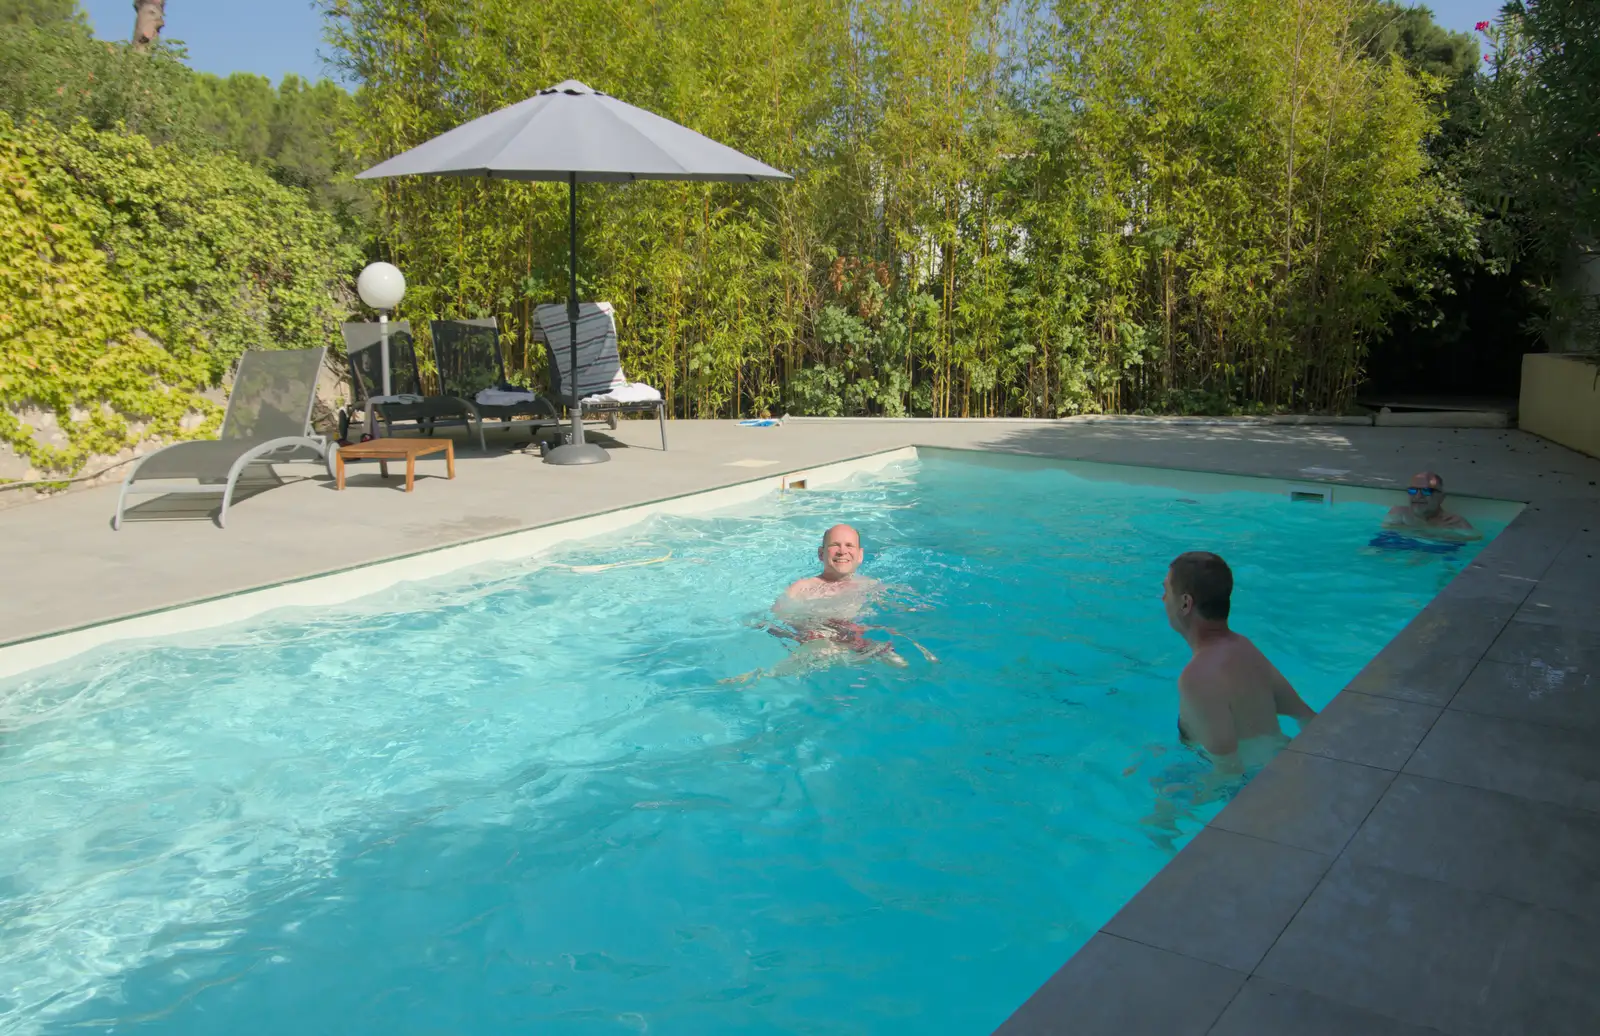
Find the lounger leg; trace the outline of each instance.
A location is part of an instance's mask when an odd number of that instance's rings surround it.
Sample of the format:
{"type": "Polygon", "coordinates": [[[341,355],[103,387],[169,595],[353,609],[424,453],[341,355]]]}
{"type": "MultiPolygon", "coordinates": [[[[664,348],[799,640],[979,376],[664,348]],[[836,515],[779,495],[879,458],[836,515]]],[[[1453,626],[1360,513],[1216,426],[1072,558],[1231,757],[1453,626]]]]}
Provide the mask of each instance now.
{"type": "Polygon", "coordinates": [[[336,471],[335,479],[336,481],[336,489],[341,491],[345,489],[346,485],[346,481],[345,460],[342,453],[336,453],[335,457],[336,471]]]}
{"type": "Polygon", "coordinates": [[[381,477],[387,479],[389,475],[387,464],[387,460],[379,460],[381,477]]]}
{"type": "Polygon", "coordinates": [[[453,480],[455,476],[455,471],[453,445],[453,441],[446,441],[446,450],[447,470],[448,478],[453,480]]]}
{"type": "Polygon", "coordinates": [[[114,531],[120,530],[126,494],[130,479],[125,479],[120,488],[112,525],[114,531]]]}
{"type": "Polygon", "coordinates": [[[415,454],[408,454],[406,460],[406,468],[405,491],[409,493],[413,491],[414,487],[415,461],[415,454]]]}
{"type": "Polygon", "coordinates": [[[662,447],[663,452],[667,451],[667,444],[665,428],[665,409],[664,402],[657,405],[662,447]]]}
{"type": "Polygon", "coordinates": [[[218,518],[218,528],[225,528],[231,498],[237,478],[245,466],[236,463],[225,485],[222,502],[218,518]]]}

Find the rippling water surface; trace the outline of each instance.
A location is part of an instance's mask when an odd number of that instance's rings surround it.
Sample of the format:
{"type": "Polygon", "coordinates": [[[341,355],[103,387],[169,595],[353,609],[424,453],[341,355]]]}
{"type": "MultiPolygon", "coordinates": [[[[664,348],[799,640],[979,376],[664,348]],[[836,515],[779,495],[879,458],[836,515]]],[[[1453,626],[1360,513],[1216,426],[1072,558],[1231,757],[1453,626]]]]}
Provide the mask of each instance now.
{"type": "Polygon", "coordinates": [[[1055,468],[1007,469],[933,458],[838,490],[801,492],[714,518],[662,519],[527,563],[398,589],[334,612],[289,611],[242,627],[102,651],[0,688],[0,1032],[452,1034],[988,1033],[1220,808],[1191,794],[1199,766],[1174,744],[1174,681],[1187,649],[1167,628],[1158,598],[1166,561],[1185,548],[1218,550],[1236,569],[1235,626],[1255,639],[1319,709],[1470,559],[1368,548],[1381,508],[1090,481],[1055,468]],[[785,645],[747,625],[793,579],[812,572],[822,529],[843,519],[862,530],[869,572],[902,588],[880,620],[938,656],[934,664],[901,640],[910,667],[852,666],[735,687],[720,680],[782,660],[785,645]],[[671,554],[657,564],[592,570],[588,567],[671,554]]]}

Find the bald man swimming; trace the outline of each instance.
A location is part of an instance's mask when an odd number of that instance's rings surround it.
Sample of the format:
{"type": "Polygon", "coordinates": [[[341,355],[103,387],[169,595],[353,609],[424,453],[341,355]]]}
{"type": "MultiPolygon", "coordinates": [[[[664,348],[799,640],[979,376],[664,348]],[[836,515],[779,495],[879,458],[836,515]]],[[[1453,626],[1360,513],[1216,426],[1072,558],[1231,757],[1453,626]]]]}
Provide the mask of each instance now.
{"type": "MultiPolygon", "coordinates": [[[[837,662],[873,658],[901,667],[908,665],[888,641],[865,638],[868,627],[856,621],[883,589],[881,581],[858,574],[864,555],[857,530],[841,523],[827,530],[817,553],[822,567],[820,574],[794,581],[771,608],[778,621],[764,625],[770,634],[799,642],[791,655],[765,675],[782,676],[826,666],[837,662]]],[[[723,682],[744,682],[764,674],[759,669],[723,682]]],[[[932,655],[919,647],[932,661],[932,655]]]]}

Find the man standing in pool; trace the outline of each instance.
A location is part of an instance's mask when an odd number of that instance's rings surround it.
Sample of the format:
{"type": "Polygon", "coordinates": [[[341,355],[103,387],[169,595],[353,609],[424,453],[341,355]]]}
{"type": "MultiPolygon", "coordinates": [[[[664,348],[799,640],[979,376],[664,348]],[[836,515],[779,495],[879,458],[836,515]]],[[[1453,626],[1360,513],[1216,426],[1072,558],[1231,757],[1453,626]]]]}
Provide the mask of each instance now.
{"type": "Polygon", "coordinates": [[[1210,756],[1219,772],[1236,772],[1262,764],[1287,741],[1277,718],[1286,714],[1303,724],[1316,715],[1289,683],[1249,639],[1228,629],[1233,578],[1227,563],[1217,554],[1199,551],[1182,554],[1171,563],[1163,585],[1163,601],[1170,625],[1191,646],[1192,658],[1179,677],[1179,735],[1186,744],[1198,743],[1210,756]]]}
{"type": "Polygon", "coordinates": [[[1391,508],[1383,522],[1383,527],[1390,529],[1402,529],[1411,534],[1446,540],[1477,540],[1482,535],[1462,516],[1444,511],[1443,507],[1444,493],[1441,476],[1431,472],[1422,472],[1412,477],[1408,490],[1409,500],[1408,505],[1391,508]]]}

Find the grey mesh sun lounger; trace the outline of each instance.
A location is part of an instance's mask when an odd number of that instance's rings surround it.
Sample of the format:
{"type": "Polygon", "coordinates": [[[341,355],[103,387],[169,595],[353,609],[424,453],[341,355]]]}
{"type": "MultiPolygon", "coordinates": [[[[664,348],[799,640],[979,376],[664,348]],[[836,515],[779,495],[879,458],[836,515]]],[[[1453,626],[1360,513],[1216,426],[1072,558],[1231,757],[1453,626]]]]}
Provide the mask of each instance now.
{"type": "Polygon", "coordinates": [[[540,427],[560,424],[559,412],[550,401],[536,394],[530,399],[504,403],[485,403],[477,397],[482,390],[516,388],[507,382],[496,317],[465,320],[431,320],[433,351],[441,393],[473,402],[481,420],[499,420],[506,424],[518,416],[535,419],[519,426],[537,432],[540,427]]]}
{"type": "MultiPolygon", "coordinates": [[[[436,427],[463,426],[478,439],[480,449],[486,449],[479,412],[471,401],[447,394],[425,394],[409,321],[395,321],[388,324],[389,347],[390,391],[392,396],[406,396],[410,399],[373,402],[374,416],[390,432],[399,424],[410,424],[430,436],[436,427]]],[[[340,437],[347,436],[350,413],[364,407],[369,400],[382,399],[380,325],[375,322],[353,322],[342,325],[351,378],[352,400],[350,410],[341,420],[340,437]]]]}
{"type": "Polygon", "coordinates": [[[311,432],[309,426],[319,372],[326,350],[247,351],[241,359],[217,440],[178,442],[146,455],[135,464],[121,484],[112,526],[120,530],[126,498],[130,495],[220,493],[223,500],[216,524],[224,528],[233,491],[242,473],[251,463],[314,460],[328,466],[330,444],[311,432]],[[195,480],[197,484],[170,484],[162,480],[195,480]]]}

